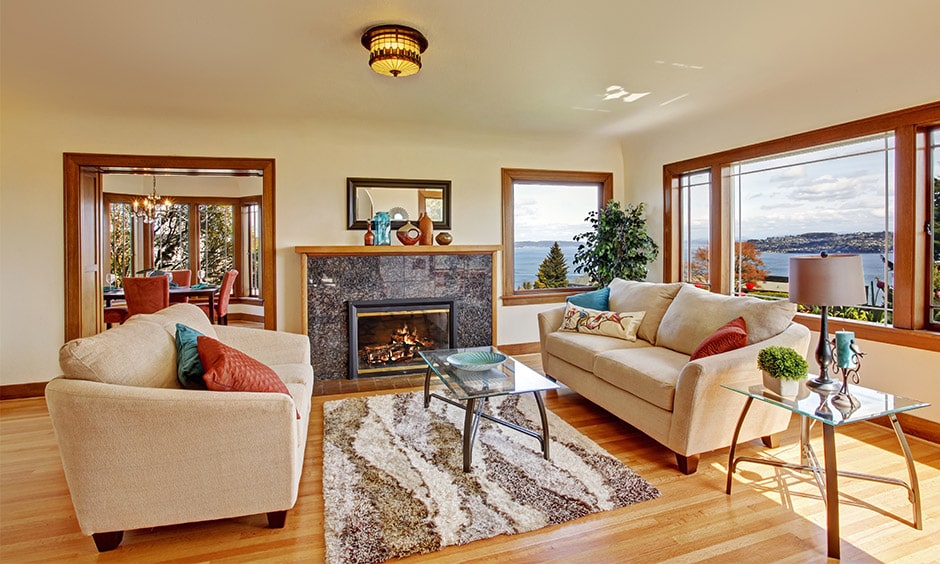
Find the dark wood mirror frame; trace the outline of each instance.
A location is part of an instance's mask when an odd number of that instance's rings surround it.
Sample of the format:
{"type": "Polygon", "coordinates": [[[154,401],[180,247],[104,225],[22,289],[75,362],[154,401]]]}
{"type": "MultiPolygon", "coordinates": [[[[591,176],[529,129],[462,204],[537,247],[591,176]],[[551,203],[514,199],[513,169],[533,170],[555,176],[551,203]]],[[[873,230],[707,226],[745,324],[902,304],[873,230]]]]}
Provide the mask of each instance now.
{"type": "Polygon", "coordinates": [[[262,297],[264,301],[264,325],[266,329],[277,329],[275,222],[275,159],[244,158],[157,156],[63,153],[64,172],[65,308],[65,340],[96,334],[102,330],[103,300],[101,296],[100,249],[102,189],[98,178],[103,171],[171,169],[189,171],[193,174],[223,174],[235,176],[249,172],[262,174],[262,297]]]}
{"type": "MultiPolygon", "coordinates": [[[[442,221],[433,221],[435,230],[451,230],[451,180],[420,180],[398,179],[356,178],[347,178],[347,214],[348,218],[347,229],[351,230],[358,229],[363,230],[367,229],[366,219],[357,219],[357,189],[362,188],[385,188],[412,189],[418,192],[419,200],[424,191],[442,191],[442,221]]],[[[392,220],[391,225],[392,229],[397,229],[407,222],[402,220],[392,220]]],[[[407,221],[417,222],[418,217],[410,217],[407,221]]]]}

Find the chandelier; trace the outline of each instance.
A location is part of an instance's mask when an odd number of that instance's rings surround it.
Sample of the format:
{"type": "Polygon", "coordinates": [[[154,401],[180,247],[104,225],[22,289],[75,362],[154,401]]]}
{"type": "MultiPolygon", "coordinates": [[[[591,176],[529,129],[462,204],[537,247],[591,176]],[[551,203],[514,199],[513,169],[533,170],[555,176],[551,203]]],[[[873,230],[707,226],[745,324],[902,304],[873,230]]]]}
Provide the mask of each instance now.
{"type": "Polygon", "coordinates": [[[132,210],[131,215],[136,218],[141,219],[143,223],[148,224],[158,220],[164,219],[172,203],[169,198],[163,198],[156,192],[156,176],[153,176],[153,186],[152,193],[140,199],[135,199],[132,204],[132,210]]]}
{"type": "Polygon", "coordinates": [[[428,48],[428,41],[419,31],[412,28],[400,25],[380,25],[367,30],[361,38],[361,43],[370,53],[369,65],[376,73],[392,77],[407,76],[415,74],[421,69],[421,54],[428,48]]]}

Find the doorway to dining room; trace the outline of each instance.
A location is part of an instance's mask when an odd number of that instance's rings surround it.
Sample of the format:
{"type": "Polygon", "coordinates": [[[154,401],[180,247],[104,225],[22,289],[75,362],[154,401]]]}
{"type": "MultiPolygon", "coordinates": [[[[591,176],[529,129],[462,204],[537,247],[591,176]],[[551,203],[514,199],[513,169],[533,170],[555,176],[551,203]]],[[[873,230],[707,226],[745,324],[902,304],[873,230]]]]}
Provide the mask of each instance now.
{"type": "Polygon", "coordinates": [[[108,274],[119,268],[124,276],[167,264],[184,261],[211,282],[209,262],[220,268],[231,268],[237,259],[245,276],[240,287],[233,294],[233,302],[246,304],[242,309],[258,311],[258,315],[245,315],[246,321],[261,321],[265,328],[276,329],[276,313],[274,231],[274,159],[120,155],[65,153],[66,314],[65,325],[66,340],[97,333],[104,329],[101,289],[108,274]],[[174,204],[176,231],[151,225],[145,227],[126,220],[125,232],[132,240],[133,250],[116,263],[114,259],[117,247],[111,236],[115,216],[131,220],[131,201],[150,192],[139,188],[145,182],[161,182],[161,191],[165,185],[174,204]],[[215,245],[204,236],[225,225],[224,217],[227,209],[234,216],[237,208],[240,216],[230,222],[229,233],[214,233],[225,239],[241,240],[239,244],[215,245]],[[234,185],[258,187],[237,193],[212,192],[212,186],[234,185]],[[225,259],[227,247],[232,258],[225,259]],[[191,252],[195,255],[178,258],[191,252]]]}

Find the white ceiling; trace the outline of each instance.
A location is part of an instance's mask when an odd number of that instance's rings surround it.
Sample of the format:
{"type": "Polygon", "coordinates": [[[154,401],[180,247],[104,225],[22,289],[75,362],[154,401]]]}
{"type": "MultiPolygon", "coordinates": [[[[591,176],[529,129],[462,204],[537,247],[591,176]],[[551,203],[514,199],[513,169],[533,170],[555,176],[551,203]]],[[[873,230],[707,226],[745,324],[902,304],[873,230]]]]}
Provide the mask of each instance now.
{"type": "Polygon", "coordinates": [[[757,0],[305,0],[2,0],[0,79],[4,106],[24,105],[121,114],[216,119],[360,120],[379,123],[408,121],[432,127],[511,132],[627,136],[728,111],[740,105],[795,112],[807,107],[837,106],[850,97],[857,107],[885,111],[940,99],[940,72],[937,64],[940,0],[757,0]],[[420,74],[395,80],[371,72],[359,37],[366,28],[381,23],[402,23],[419,29],[430,39],[420,74]],[[651,94],[631,103],[601,99],[611,85],[651,94]]]}

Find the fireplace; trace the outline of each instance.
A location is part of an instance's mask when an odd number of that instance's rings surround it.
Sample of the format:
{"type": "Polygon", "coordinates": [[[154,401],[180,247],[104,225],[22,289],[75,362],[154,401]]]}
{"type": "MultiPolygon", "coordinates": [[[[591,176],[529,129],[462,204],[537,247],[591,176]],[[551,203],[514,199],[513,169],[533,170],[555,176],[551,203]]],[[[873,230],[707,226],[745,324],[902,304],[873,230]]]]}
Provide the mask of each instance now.
{"type": "Polygon", "coordinates": [[[349,367],[348,378],[387,376],[422,372],[428,368],[417,352],[424,350],[456,348],[456,318],[454,299],[430,298],[364,301],[348,301],[349,325],[349,367]]]}

